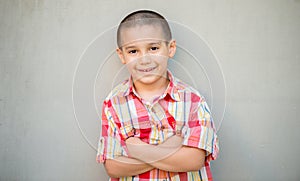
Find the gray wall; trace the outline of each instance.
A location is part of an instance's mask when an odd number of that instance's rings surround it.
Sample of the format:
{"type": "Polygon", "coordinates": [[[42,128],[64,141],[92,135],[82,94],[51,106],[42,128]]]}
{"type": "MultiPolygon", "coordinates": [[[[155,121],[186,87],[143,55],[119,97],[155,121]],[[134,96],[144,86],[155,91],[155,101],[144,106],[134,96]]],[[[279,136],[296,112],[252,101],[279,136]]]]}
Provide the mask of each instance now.
{"type": "MultiPolygon", "coordinates": [[[[99,120],[95,119],[95,109],[78,110],[85,100],[91,100],[88,96],[77,99],[77,105],[73,106],[72,96],[74,72],[78,66],[78,62],[84,51],[95,37],[116,25],[124,15],[133,10],[144,8],[157,10],[170,20],[183,24],[206,40],[217,56],[226,81],[226,111],[219,132],[221,151],[218,159],[212,163],[215,180],[290,180],[300,180],[299,164],[300,160],[299,129],[300,87],[300,36],[300,0],[237,1],[232,0],[210,1],[177,1],[105,0],[99,1],[43,0],[11,1],[0,0],[0,157],[0,181],[17,180],[108,180],[103,167],[95,162],[95,147],[99,130],[99,120]]],[[[111,87],[96,85],[96,90],[102,88],[103,97],[111,87]]],[[[121,65],[117,62],[107,65],[109,70],[121,65]]],[[[91,88],[86,87],[89,96],[94,94],[91,88]]],[[[114,76],[112,72],[108,72],[104,75],[110,78],[114,76]]],[[[196,67],[188,70],[195,72],[200,71],[196,67]]],[[[211,95],[205,91],[209,100],[211,95]]],[[[99,96],[95,100],[102,100],[99,96]]],[[[89,75],[93,78],[97,75],[89,75]]]]}

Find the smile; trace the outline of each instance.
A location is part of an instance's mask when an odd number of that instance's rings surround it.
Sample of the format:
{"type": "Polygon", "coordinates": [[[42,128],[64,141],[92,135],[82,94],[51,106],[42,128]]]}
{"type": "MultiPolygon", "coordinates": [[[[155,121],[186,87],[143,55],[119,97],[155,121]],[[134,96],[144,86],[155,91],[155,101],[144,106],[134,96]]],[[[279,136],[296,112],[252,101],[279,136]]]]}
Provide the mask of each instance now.
{"type": "Polygon", "coordinates": [[[138,71],[145,72],[149,72],[157,68],[155,67],[151,67],[153,68],[141,69],[137,69],[138,71]]]}

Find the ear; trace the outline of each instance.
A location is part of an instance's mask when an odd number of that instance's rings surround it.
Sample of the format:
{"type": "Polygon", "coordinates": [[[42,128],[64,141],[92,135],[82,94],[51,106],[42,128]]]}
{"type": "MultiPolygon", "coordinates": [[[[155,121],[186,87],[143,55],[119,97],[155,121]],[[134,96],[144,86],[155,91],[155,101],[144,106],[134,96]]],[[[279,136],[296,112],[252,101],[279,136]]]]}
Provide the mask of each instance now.
{"type": "Polygon", "coordinates": [[[171,58],[175,55],[176,51],[176,42],[174,39],[170,41],[169,44],[169,58],[171,58]]]}
{"type": "Polygon", "coordinates": [[[116,51],[122,63],[122,64],[126,64],[126,62],[124,57],[123,52],[120,48],[117,48],[116,51]]]}

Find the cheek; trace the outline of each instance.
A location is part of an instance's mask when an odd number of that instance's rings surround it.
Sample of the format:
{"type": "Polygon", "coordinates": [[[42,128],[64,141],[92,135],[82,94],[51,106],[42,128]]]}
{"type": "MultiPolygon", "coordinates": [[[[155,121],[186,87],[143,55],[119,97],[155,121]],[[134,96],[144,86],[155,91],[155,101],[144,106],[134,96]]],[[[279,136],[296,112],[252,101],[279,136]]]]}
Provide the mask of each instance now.
{"type": "Polygon", "coordinates": [[[134,61],[128,61],[126,64],[126,66],[130,73],[131,72],[133,71],[135,67],[135,63],[132,62],[134,61]]]}
{"type": "Polygon", "coordinates": [[[160,66],[164,67],[167,66],[168,62],[168,59],[170,58],[166,57],[160,57],[157,59],[157,63],[161,65],[160,66]]]}
{"type": "Polygon", "coordinates": [[[137,62],[138,58],[137,56],[126,56],[125,59],[127,64],[135,64],[137,62]]]}
{"type": "Polygon", "coordinates": [[[161,52],[158,54],[156,54],[154,58],[158,61],[163,62],[168,60],[169,58],[169,56],[165,53],[167,52],[161,52]]]}
{"type": "Polygon", "coordinates": [[[134,58],[130,56],[125,56],[124,58],[126,65],[129,64],[133,64],[131,63],[135,61],[133,61],[134,59],[134,58]]]}
{"type": "Polygon", "coordinates": [[[168,60],[164,61],[165,62],[161,65],[165,68],[167,68],[168,65],[167,61],[168,60]]]}

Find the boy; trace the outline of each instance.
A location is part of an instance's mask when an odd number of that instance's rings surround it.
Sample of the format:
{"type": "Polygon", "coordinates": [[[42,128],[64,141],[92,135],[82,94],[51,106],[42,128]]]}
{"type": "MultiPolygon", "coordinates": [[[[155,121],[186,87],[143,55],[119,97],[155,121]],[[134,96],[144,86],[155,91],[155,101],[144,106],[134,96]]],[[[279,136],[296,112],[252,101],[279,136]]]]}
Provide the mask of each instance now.
{"type": "Polygon", "coordinates": [[[117,53],[122,63],[126,65],[131,75],[129,79],[114,88],[105,100],[102,109],[102,134],[99,141],[97,161],[103,164],[111,180],[132,180],[136,181],[145,180],[165,181],[169,180],[182,181],[191,181],[212,180],[210,168],[210,161],[215,159],[218,153],[218,141],[208,107],[203,97],[195,90],[174,77],[171,72],[167,70],[168,59],[173,57],[176,51],[176,41],[172,38],[169,26],[165,18],[156,12],[145,10],[140,10],[130,14],[123,19],[118,27],[117,38],[118,47],[117,53]]]}

